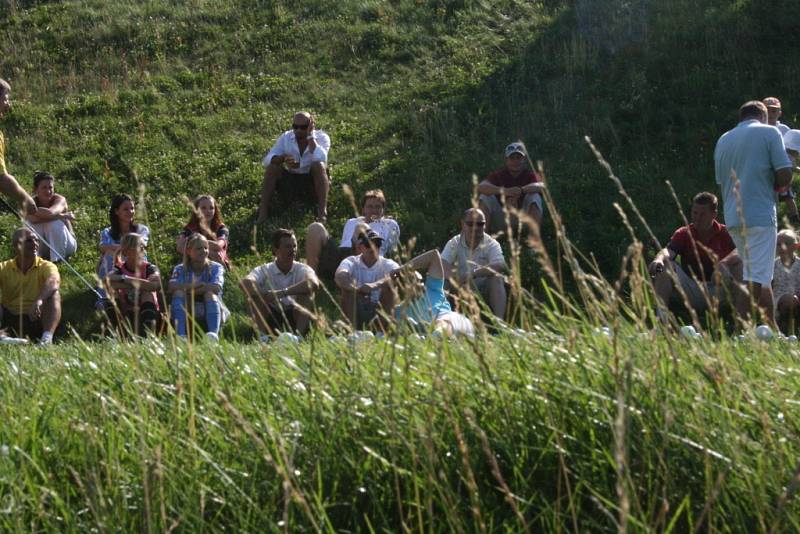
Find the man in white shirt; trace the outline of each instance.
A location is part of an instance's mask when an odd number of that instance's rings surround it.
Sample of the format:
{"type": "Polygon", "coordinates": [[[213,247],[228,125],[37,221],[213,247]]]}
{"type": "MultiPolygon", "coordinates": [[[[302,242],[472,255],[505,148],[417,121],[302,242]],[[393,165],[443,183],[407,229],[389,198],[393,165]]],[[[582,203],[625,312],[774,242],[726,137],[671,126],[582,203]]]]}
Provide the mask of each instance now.
{"type": "Polygon", "coordinates": [[[342,290],[341,303],[342,309],[348,319],[357,329],[377,319],[380,327],[387,327],[386,319],[391,313],[395,304],[395,295],[392,285],[391,273],[400,267],[396,262],[379,255],[384,239],[373,230],[369,230],[358,238],[358,255],[351,256],[342,261],[335,273],[334,282],[342,290]],[[379,311],[383,312],[384,316],[378,315],[379,311]]]}
{"type": "Polygon", "coordinates": [[[767,123],[772,126],[775,126],[780,131],[781,135],[785,135],[790,128],[789,126],[780,122],[779,120],[782,115],[782,106],[780,100],[775,97],[767,97],[762,101],[767,109],[767,123]]]}
{"type": "Polygon", "coordinates": [[[748,291],[739,291],[735,300],[736,310],[740,319],[748,320],[753,303],[751,299],[757,299],[763,287],[769,287],[772,280],[777,238],[776,194],[790,185],[792,164],[787,155],[781,133],[774,127],[767,125],[767,107],[760,101],[748,101],[740,107],[738,125],[721,136],[716,145],[714,154],[716,182],[721,186],[725,223],[743,263],[743,279],[748,291]]]}
{"type": "Polygon", "coordinates": [[[262,187],[257,221],[258,225],[265,223],[268,217],[269,205],[277,185],[281,182],[281,189],[299,190],[313,195],[317,203],[317,219],[324,222],[327,217],[327,200],[330,184],[327,168],[328,153],[330,148],[330,138],[325,132],[315,129],[314,119],[310,113],[301,110],[294,115],[291,129],[281,135],[262,161],[265,171],[262,187]]]}
{"type": "Polygon", "coordinates": [[[295,261],[297,253],[297,240],[292,230],[278,229],[273,233],[272,244],[275,261],[257,267],[241,280],[241,286],[245,293],[253,319],[257,326],[261,340],[266,342],[268,335],[283,331],[295,330],[302,336],[308,332],[311,317],[310,313],[314,293],[320,284],[313,270],[302,263],[295,261]]]}
{"type": "Polygon", "coordinates": [[[464,213],[461,233],[448,241],[442,253],[442,258],[446,276],[451,287],[468,288],[478,291],[487,303],[496,317],[503,319],[505,315],[507,296],[503,274],[507,267],[500,244],[490,236],[485,234],[486,218],[481,209],[471,208],[464,213]]]}
{"type": "Polygon", "coordinates": [[[399,242],[400,234],[400,228],[398,224],[393,218],[385,216],[386,198],[381,189],[367,191],[362,198],[362,216],[349,219],[346,223],[343,230],[341,240],[338,244],[332,239],[324,225],[319,222],[314,222],[308,227],[306,237],[306,254],[307,264],[324,279],[332,278],[342,260],[354,254],[356,250],[358,238],[365,228],[374,230],[383,240],[380,250],[381,256],[391,256],[399,242]]]}

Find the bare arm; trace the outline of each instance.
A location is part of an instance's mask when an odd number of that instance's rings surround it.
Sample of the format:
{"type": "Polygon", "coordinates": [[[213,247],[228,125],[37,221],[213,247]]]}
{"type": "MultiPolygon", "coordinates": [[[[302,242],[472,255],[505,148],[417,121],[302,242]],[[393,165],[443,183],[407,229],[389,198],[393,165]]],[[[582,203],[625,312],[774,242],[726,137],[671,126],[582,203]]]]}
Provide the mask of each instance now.
{"type": "Polygon", "coordinates": [[[791,166],[786,168],[775,170],[775,186],[781,188],[785,187],[791,184],[792,180],[792,170],[791,166]]]}
{"type": "Polygon", "coordinates": [[[0,190],[3,194],[16,198],[23,206],[23,212],[28,215],[33,214],[36,210],[36,206],[33,200],[28,194],[18,183],[16,179],[11,175],[6,173],[4,174],[0,174],[0,190]]]}
{"type": "Polygon", "coordinates": [[[664,270],[665,264],[668,261],[674,259],[676,255],[675,251],[672,250],[667,247],[665,247],[659,251],[649,265],[648,269],[651,275],[655,275],[656,273],[664,270]]]}

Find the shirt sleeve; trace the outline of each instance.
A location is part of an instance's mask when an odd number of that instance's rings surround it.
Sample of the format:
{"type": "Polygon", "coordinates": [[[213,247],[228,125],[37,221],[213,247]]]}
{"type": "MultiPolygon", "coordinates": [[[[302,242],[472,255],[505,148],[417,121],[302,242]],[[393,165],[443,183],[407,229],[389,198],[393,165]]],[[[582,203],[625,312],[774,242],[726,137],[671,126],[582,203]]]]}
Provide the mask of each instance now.
{"type": "Polygon", "coordinates": [[[153,264],[149,263],[148,262],[145,272],[145,277],[148,278],[154,274],[160,274],[158,267],[153,264]]]}
{"type": "Polygon", "coordinates": [[[454,237],[446,243],[441,255],[443,261],[448,262],[452,267],[456,262],[456,246],[457,248],[456,239],[458,239],[454,237]]]}
{"type": "Polygon", "coordinates": [[[183,264],[179,264],[174,267],[170,278],[170,282],[180,283],[184,283],[183,268],[183,264]]]}
{"type": "Polygon", "coordinates": [[[384,249],[383,254],[388,255],[392,253],[399,243],[400,237],[400,228],[398,223],[393,219],[386,218],[384,223],[388,225],[388,230],[386,240],[384,243],[384,249]]]}
{"type": "Polygon", "coordinates": [[[351,273],[353,266],[352,255],[351,257],[345,258],[336,269],[336,275],[340,272],[351,273]]]}
{"type": "Polygon", "coordinates": [[[266,168],[270,163],[273,157],[282,155],[286,153],[285,147],[287,134],[289,132],[284,132],[277,140],[265,157],[264,157],[262,161],[262,165],[266,168]]]}
{"type": "Polygon", "coordinates": [[[110,228],[104,228],[100,233],[100,240],[99,242],[100,246],[103,246],[115,244],[115,241],[111,238],[110,228]]]}
{"type": "Polygon", "coordinates": [[[142,237],[143,244],[147,247],[149,240],[150,231],[149,227],[143,224],[137,224],[137,231],[142,237]]]}
{"type": "Polygon", "coordinates": [[[218,240],[225,240],[227,241],[229,237],[229,229],[224,225],[222,225],[217,229],[216,234],[218,240]]]}
{"type": "Polygon", "coordinates": [[[328,159],[328,154],[330,147],[330,137],[324,131],[318,130],[314,130],[314,139],[316,143],[316,147],[312,156],[312,162],[319,162],[326,163],[328,159]]]}
{"type": "Polygon", "coordinates": [[[224,269],[220,263],[215,262],[211,261],[209,267],[209,279],[208,283],[222,287],[224,286],[224,269]]]}
{"type": "Polygon", "coordinates": [[[675,231],[667,245],[668,249],[673,251],[678,255],[682,255],[686,249],[688,242],[688,232],[686,232],[684,226],[675,231]]]}
{"type": "Polygon", "coordinates": [[[53,263],[48,261],[43,263],[41,283],[52,277],[56,277],[56,280],[60,281],[60,275],[57,266],[53,263]]]}
{"type": "Polygon", "coordinates": [[[350,218],[346,223],[343,230],[342,234],[342,238],[340,243],[340,247],[350,248],[353,235],[355,227],[359,220],[359,218],[350,218]]]}
{"type": "Polygon", "coordinates": [[[491,240],[489,247],[489,264],[501,263],[505,262],[501,246],[496,240],[491,240]]]}
{"type": "Polygon", "coordinates": [[[770,149],[770,156],[772,167],[775,171],[782,169],[792,167],[792,164],[786,152],[785,145],[782,137],[779,131],[776,128],[775,135],[770,135],[769,151],[770,149]]]}

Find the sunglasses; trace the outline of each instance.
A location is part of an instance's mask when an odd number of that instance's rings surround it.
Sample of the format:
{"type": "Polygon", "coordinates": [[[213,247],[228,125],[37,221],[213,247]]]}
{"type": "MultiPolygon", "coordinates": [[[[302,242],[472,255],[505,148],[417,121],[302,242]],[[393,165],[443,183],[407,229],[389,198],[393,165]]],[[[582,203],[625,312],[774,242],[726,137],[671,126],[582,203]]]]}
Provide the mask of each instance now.
{"type": "Polygon", "coordinates": [[[464,221],[464,224],[470,227],[476,226],[481,227],[485,226],[485,221],[464,221]]]}
{"type": "Polygon", "coordinates": [[[309,124],[307,123],[305,124],[292,124],[292,128],[296,130],[307,130],[309,126],[309,124]]]}

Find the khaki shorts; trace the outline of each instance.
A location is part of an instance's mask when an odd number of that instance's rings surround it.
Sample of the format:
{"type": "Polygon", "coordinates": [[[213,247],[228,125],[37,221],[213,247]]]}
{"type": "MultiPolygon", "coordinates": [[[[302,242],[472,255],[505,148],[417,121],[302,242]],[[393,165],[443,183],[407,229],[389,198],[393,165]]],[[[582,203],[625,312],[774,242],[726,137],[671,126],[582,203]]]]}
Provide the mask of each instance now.
{"type": "MultiPolygon", "coordinates": [[[[718,301],[720,304],[731,303],[730,292],[733,280],[729,278],[723,279],[723,283],[719,286],[711,282],[707,282],[699,281],[685,272],[681,266],[675,261],[671,261],[671,266],[677,276],[678,281],[688,300],[688,304],[694,309],[699,312],[706,311],[709,307],[709,302],[718,301]]],[[[671,294],[669,306],[674,306],[685,304],[681,295],[676,289],[671,294]]]]}
{"type": "MultiPolygon", "coordinates": [[[[479,199],[484,205],[489,212],[485,214],[489,227],[489,231],[499,231],[505,229],[505,214],[503,208],[495,195],[480,195],[479,199]]],[[[523,196],[521,211],[528,212],[531,206],[536,204],[541,212],[543,208],[543,203],[541,194],[537,193],[530,193],[523,196]]]]}

